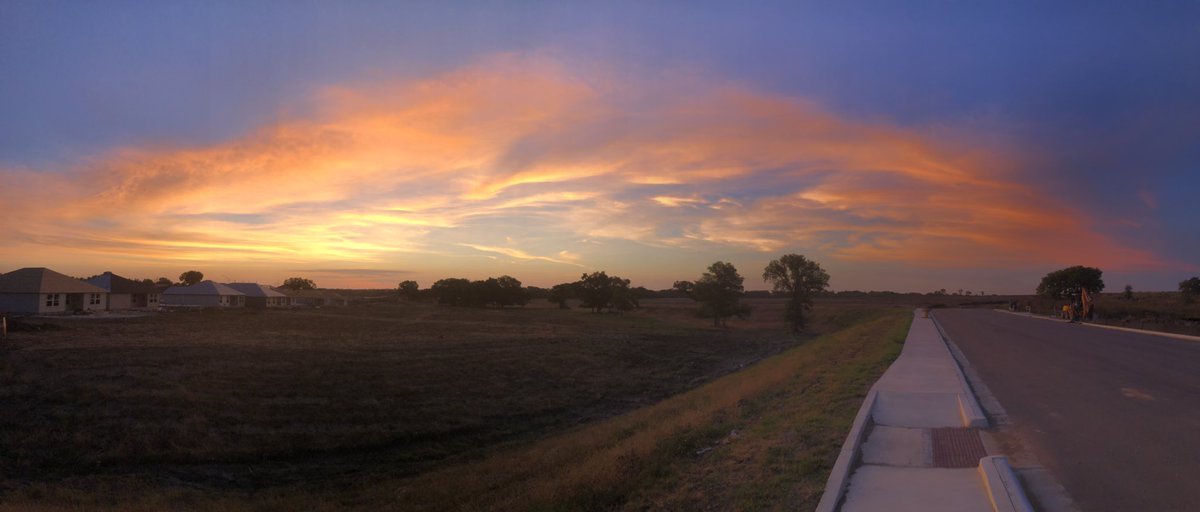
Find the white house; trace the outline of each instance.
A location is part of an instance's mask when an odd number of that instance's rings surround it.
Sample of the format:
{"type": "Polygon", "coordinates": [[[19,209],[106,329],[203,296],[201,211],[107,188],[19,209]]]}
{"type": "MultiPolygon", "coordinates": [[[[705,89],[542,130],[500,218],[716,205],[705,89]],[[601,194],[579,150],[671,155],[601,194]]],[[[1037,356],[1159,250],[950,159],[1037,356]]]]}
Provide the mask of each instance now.
{"type": "Polygon", "coordinates": [[[163,291],[160,303],[165,306],[196,306],[219,307],[244,307],[246,295],[225,285],[208,280],[189,286],[173,286],[163,291]]]}
{"type": "Polygon", "coordinates": [[[107,310],[148,309],[157,308],[159,304],[159,293],[154,285],[132,280],[116,275],[111,272],[104,272],[103,274],[89,278],[85,281],[108,291],[107,310]]]}
{"type": "Polygon", "coordinates": [[[227,286],[236,290],[242,293],[246,296],[245,302],[247,307],[255,307],[260,308],[269,307],[271,308],[289,306],[293,304],[290,297],[267,286],[256,283],[228,283],[227,286]]]}
{"type": "Polygon", "coordinates": [[[40,314],[49,314],[85,311],[101,311],[106,309],[108,292],[104,289],[74,278],[47,269],[48,268],[24,268],[0,275],[0,311],[11,313],[40,314]]]}

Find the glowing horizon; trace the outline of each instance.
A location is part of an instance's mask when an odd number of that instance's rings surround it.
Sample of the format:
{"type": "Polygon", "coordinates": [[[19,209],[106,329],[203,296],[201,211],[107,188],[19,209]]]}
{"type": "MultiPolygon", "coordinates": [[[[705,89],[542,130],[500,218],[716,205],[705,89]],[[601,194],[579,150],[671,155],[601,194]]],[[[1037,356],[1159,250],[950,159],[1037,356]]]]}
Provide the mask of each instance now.
{"type": "Polygon", "coordinates": [[[784,93],[699,66],[667,67],[648,72],[640,66],[556,49],[479,52],[452,65],[405,75],[378,73],[323,82],[274,106],[274,115],[212,140],[131,138],[74,156],[17,163],[0,157],[0,199],[6,207],[0,273],[26,266],[45,266],[68,274],[91,275],[110,270],[130,278],[170,277],[194,268],[215,279],[277,283],[290,276],[308,277],[327,287],[392,287],[409,278],[428,286],[435,278],[513,275],[527,284],[545,286],[576,279],[584,271],[605,270],[654,289],[697,276],[712,260],[732,261],[756,290],[763,264],[787,252],[806,254],[830,269],[834,289],[928,291],[941,288],[1025,292],[1044,272],[1076,264],[1096,266],[1124,280],[1146,279],[1152,289],[1197,271],[1197,265],[1144,240],[1146,216],[1174,204],[1147,188],[1125,191],[1148,215],[1106,211],[1047,186],[1059,157],[1043,147],[1014,144],[969,119],[916,124],[845,112],[818,96],[784,93]]]}

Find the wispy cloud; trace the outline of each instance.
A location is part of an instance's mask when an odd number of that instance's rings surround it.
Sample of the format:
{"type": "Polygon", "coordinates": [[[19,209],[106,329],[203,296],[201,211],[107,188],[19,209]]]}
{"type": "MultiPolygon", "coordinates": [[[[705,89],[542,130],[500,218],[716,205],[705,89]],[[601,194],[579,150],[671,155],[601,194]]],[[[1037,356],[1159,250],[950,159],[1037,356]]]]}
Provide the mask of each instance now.
{"type": "Polygon", "coordinates": [[[378,277],[394,277],[412,273],[412,271],[406,270],[378,269],[350,268],[328,268],[324,269],[299,269],[295,271],[320,275],[340,275],[378,277]]]}
{"type": "Polygon", "coordinates": [[[460,244],[463,246],[482,252],[499,254],[518,260],[524,260],[543,261],[565,265],[577,266],[581,267],[583,266],[570,260],[569,251],[561,251],[558,258],[545,256],[533,255],[519,249],[504,247],[499,247],[485,246],[473,244],[460,244]],[[565,258],[561,256],[569,255],[565,258]]]}
{"type": "Polygon", "coordinates": [[[64,171],[0,170],[0,196],[7,208],[0,225],[10,236],[0,255],[13,259],[66,249],[95,259],[152,258],[235,266],[246,263],[308,265],[334,261],[373,266],[401,257],[492,257],[586,267],[596,256],[596,240],[622,240],[671,250],[720,252],[732,247],[768,252],[795,250],[850,261],[993,267],[1031,263],[1084,263],[1130,268],[1162,266],[1160,258],[1098,232],[1085,215],[1016,180],[1012,162],[1003,155],[929,139],[906,129],[840,118],[812,104],[684,73],[633,80],[614,71],[581,71],[542,55],[501,55],[447,74],[413,82],[354,84],[329,89],[314,99],[316,115],[267,126],[239,139],[208,146],[120,148],[64,171]]]}

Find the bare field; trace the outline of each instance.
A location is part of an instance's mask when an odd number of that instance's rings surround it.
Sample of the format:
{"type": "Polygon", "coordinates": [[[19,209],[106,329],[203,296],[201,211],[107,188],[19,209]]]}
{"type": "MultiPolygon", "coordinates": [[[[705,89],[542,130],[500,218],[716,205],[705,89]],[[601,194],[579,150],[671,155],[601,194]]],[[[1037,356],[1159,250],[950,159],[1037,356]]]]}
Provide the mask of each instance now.
{"type": "MultiPolygon", "coordinates": [[[[691,301],[658,300],[626,315],[594,315],[584,311],[536,307],[513,309],[461,309],[421,304],[377,304],[341,309],[278,311],[237,310],[183,312],[114,320],[53,320],[62,329],[14,333],[0,351],[0,400],[5,414],[0,419],[0,497],[55,495],[67,484],[71,494],[109,485],[243,492],[290,485],[339,485],[414,475],[449,462],[481,458],[489,448],[529,440],[651,404],[804,342],[788,334],[779,318],[782,302],[759,299],[753,318],[718,330],[691,314],[691,301]]],[[[855,313],[832,308],[816,313],[812,336],[852,324],[855,313]]]]}

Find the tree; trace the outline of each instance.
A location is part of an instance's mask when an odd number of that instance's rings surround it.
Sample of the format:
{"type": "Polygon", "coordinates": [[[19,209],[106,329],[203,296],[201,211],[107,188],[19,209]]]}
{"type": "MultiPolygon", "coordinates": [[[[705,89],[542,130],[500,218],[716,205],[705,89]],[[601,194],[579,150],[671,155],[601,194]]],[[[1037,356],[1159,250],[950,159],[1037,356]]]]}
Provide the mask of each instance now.
{"type": "Polygon", "coordinates": [[[560,309],[568,309],[567,301],[576,296],[575,283],[562,283],[553,286],[549,291],[548,300],[558,304],[560,309]]]}
{"type": "Polygon", "coordinates": [[[293,290],[312,290],[317,288],[313,280],[297,277],[286,278],[281,287],[282,288],[293,290]]]}
{"type": "Polygon", "coordinates": [[[629,292],[630,280],[608,275],[603,271],[581,275],[580,281],[575,283],[575,287],[582,302],[581,306],[590,308],[597,313],[607,309],[627,310],[637,306],[637,301],[629,292]]]}
{"type": "Polygon", "coordinates": [[[785,320],[790,323],[793,332],[800,332],[806,325],[805,311],[812,308],[812,296],[825,290],[828,286],[829,274],[816,262],[797,254],[788,254],[770,262],[765,268],[762,276],[765,282],[771,282],[774,292],[788,295],[789,299],[785,308],[785,320]]]}
{"type": "Polygon", "coordinates": [[[204,277],[203,273],[194,270],[190,270],[183,273],[179,276],[180,283],[185,286],[191,286],[203,281],[204,277]]]}
{"type": "Polygon", "coordinates": [[[411,280],[407,280],[399,283],[398,289],[400,296],[408,300],[416,301],[419,297],[419,284],[416,282],[411,280]]]}
{"type": "Polygon", "coordinates": [[[500,293],[500,286],[497,278],[489,278],[486,280],[478,280],[471,282],[470,288],[471,292],[468,301],[468,305],[475,307],[486,307],[488,304],[497,302],[500,293]]]}
{"type": "Polygon", "coordinates": [[[550,290],[548,289],[535,286],[526,286],[525,289],[526,296],[529,300],[538,299],[544,299],[548,298],[550,290]]]}
{"type": "Polygon", "coordinates": [[[472,283],[468,279],[458,278],[447,278],[436,281],[430,288],[431,293],[436,297],[439,303],[454,306],[465,306],[470,304],[472,296],[472,283]]]}
{"type": "Polygon", "coordinates": [[[1097,268],[1081,266],[1073,266],[1048,273],[1041,281],[1036,290],[1037,295],[1055,299],[1063,299],[1078,296],[1082,289],[1086,289],[1091,293],[1096,294],[1103,290],[1105,285],[1101,277],[1103,272],[1097,268]]]}
{"type": "Polygon", "coordinates": [[[1183,297],[1185,302],[1190,303],[1193,301],[1196,296],[1200,295],[1200,277],[1193,277],[1179,283],[1179,289],[1183,297]]]}
{"type": "Polygon", "coordinates": [[[148,278],[146,278],[139,281],[143,284],[147,285],[151,285],[151,286],[155,284],[155,280],[148,278]]]}
{"type": "Polygon", "coordinates": [[[609,304],[609,308],[620,313],[634,309],[639,306],[639,300],[637,292],[629,287],[630,280],[617,278],[612,289],[612,295],[609,304]]]}
{"type": "Polygon", "coordinates": [[[701,314],[712,317],[714,327],[726,325],[726,320],[729,316],[746,317],[750,311],[749,307],[739,302],[744,292],[743,278],[732,264],[719,261],[709,266],[707,271],[696,282],[680,281],[675,283],[674,288],[686,294],[694,300],[701,303],[701,314]]]}
{"type": "Polygon", "coordinates": [[[500,307],[503,308],[509,305],[517,305],[524,306],[528,301],[528,297],[520,281],[508,275],[504,275],[498,278],[489,278],[488,282],[495,281],[494,297],[490,297],[489,303],[494,303],[500,307]]]}
{"type": "Polygon", "coordinates": [[[169,278],[163,277],[161,277],[153,284],[160,285],[170,286],[174,284],[169,278]]]}
{"type": "Polygon", "coordinates": [[[1132,301],[1134,298],[1132,286],[1128,284],[1126,284],[1123,291],[1122,295],[1122,299],[1132,301]]]}

